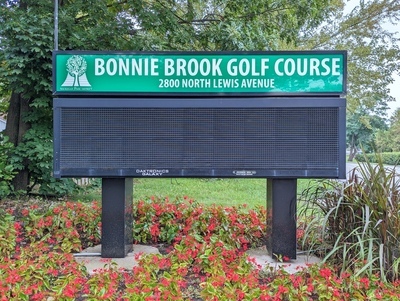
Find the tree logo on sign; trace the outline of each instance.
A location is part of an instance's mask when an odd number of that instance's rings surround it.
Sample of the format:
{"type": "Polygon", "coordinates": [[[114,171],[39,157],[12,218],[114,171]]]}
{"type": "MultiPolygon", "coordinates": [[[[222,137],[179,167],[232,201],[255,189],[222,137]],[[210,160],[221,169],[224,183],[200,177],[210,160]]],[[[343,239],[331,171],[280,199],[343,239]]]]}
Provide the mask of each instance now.
{"type": "Polygon", "coordinates": [[[88,80],[86,76],[87,64],[86,60],[81,56],[77,55],[73,55],[67,60],[66,65],[67,75],[66,79],[62,85],[64,87],[91,87],[91,85],[88,80]]]}

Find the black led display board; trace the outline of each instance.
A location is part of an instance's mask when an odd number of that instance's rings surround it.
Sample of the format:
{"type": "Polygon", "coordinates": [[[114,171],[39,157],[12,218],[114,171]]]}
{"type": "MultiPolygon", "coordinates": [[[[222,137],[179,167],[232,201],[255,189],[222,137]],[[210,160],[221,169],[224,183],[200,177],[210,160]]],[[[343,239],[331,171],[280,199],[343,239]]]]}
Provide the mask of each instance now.
{"type": "Polygon", "coordinates": [[[174,99],[156,98],[54,98],[54,177],[197,177],[262,178],[345,178],[345,98],[178,98],[174,99]]]}

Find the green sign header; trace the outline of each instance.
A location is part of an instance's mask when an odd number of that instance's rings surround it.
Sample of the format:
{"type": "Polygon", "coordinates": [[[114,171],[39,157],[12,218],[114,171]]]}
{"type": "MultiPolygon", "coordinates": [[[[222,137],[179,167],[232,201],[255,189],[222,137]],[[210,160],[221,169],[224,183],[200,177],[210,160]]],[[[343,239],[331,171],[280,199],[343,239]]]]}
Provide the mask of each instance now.
{"type": "Polygon", "coordinates": [[[54,52],[53,57],[53,91],[55,95],[105,95],[115,94],[138,95],[154,94],[185,95],[235,94],[260,95],[270,94],[283,95],[312,94],[346,94],[346,51],[286,52],[148,52],[122,53],[75,51],[68,52],[54,52]]]}

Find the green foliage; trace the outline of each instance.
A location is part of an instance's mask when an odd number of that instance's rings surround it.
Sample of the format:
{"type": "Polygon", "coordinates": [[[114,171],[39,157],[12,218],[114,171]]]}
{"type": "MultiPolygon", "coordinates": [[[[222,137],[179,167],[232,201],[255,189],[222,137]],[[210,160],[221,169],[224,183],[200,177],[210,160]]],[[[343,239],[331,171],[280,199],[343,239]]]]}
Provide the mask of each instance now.
{"type": "Polygon", "coordinates": [[[219,234],[219,239],[233,247],[238,248],[260,245],[262,237],[265,235],[265,226],[266,211],[261,206],[248,210],[246,206],[230,207],[224,207],[215,205],[209,206],[203,206],[198,203],[191,200],[187,203],[178,200],[172,201],[168,199],[154,199],[146,201],[140,200],[134,203],[134,208],[133,212],[134,218],[134,240],[140,243],[159,242],[169,243],[178,242],[186,235],[209,236],[215,234],[219,234]]]}
{"type": "Polygon", "coordinates": [[[311,226],[307,229],[305,237],[310,236],[309,232],[318,231],[321,242],[313,246],[329,261],[340,267],[342,271],[351,270],[358,275],[366,275],[371,276],[378,272],[382,280],[399,278],[400,252],[399,248],[400,242],[400,183],[396,177],[395,170],[386,169],[380,159],[377,165],[373,165],[369,162],[363,163],[353,171],[348,181],[344,182],[323,181],[305,191],[302,199],[310,203],[312,207],[305,210],[303,214],[311,218],[311,226]]]}
{"type": "Polygon", "coordinates": [[[14,217],[8,213],[4,212],[5,211],[0,210],[0,255],[3,259],[3,257],[10,257],[14,252],[16,244],[17,234],[17,229],[21,226],[17,223],[14,223],[14,217]]]}
{"type": "Polygon", "coordinates": [[[349,13],[344,14],[342,8],[332,13],[332,17],[326,20],[320,28],[308,31],[302,37],[302,49],[342,49],[348,51],[348,75],[347,100],[348,112],[352,114],[362,107],[369,109],[380,109],[385,110],[388,101],[395,101],[389,93],[389,86],[393,81],[393,77],[398,71],[398,59],[400,52],[399,39],[394,32],[390,32],[383,27],[385,23],[395,24],[399,21],[400,12],[397,1],[387,0],[378,0],[376,1],[359,1],[359,5],[355,6],[349,13]]]}
{"type": "Polygon", "coordinates": [[[380,153],[389,152],[395,151],[395,148],[393,146],[393,141],[396,138],[391,135],[390,130],[379,130],[375,132],[374,142],[376,149],[376,151],[380,153]]]}
{"type": "MultiPolygon", "coordinates": [[[[22,170],[28,161],[33,185],[43,183],[43,177],[51,178],[49,170],[38,178],[38,172],[42,172],[46,164],[50,165],[52,147],[49,143],[51,135],[51,118],[52,114],[51,101],[51,76],[52,72],[51,55],[53,24],[53,17],[50,9],[52,5],[46,1],[37,1],[38,6],[30,5],[32,1],[25,1],[21,3],[6,3],[10,1],[1,1],[0,5],[2,12],[0,19],[0,46],[3,50],[0,54],[0,81],[10,91],[23,94],[25,99],[29,99],[30,112],[21,113],[25,123],[32,124],[32,128],[22,145],[16,145],[15,149],[9,153],[14,170],[22,170]]],[[[10,116],[10,118],[17,118],[17,116],[10,116]]]]}
{"type": "Polygon", "coordinates": [[[392,152],[390,151],[396,152],[400,151],[400,111],[398,108],[390,119],[390,124],[388,129],[379,131],[376,133],[375,138],[376,150],[380,152],[392,152]]]}
{"type": "Polygon", "coordinates": [[[6,99],[1,97],[2,93],[3,93],[5,92],[1,90],[1,79],[0,82],[0,115],[1,115],[7,112],[9,104],[6,100],[4,100],[6,99]]]}
{"type": "MultiPolygon", "coordinates": [[[[388,103],[395,100],[390,94],[390,85],[394,80],[394,76],[399,73],[398,60],[400,56],[399,39],[398,35],[385,29],[385,24],[398,24],[400,13],[397,1],[387,0],[379,0],[375,1],[361,1],[348,13],[343,13],[343,7],[332,13],[331,18],[327,19],[320,28],[305,32],[302,36],[300,44],[302,49],[342,49],[348,51],[347,106],[347,144],[350,149],[350,161],[361,144],[366,151],[374,149],[374,142],[379,142],[377,146],[379,151],[398,151],[399,149],[392,148],[392,142],[398,139],[396,135],[384,136],[380,135],[380,141],[375,139],[375,135],[378,129],[386,131],[386,127],[381,124],[374,124],[378,118],[385,118],[388,107],[388,103]]],[[[358,1],[352,1],[350,5],[358,1]]]]}
{"type": "Polygon", "coordinates": [[[387,129],[387,126],[384,118],[380,117],[379,114],[365,107],[361,107],[354,112],[348,115],[347,120],[346,132],[347,144],[350,149],[350,157],[349,159],[351,162],[355,154],[356,150],[362,148],[364,151],[369,152],[373,151],[375,148],[375,135],[379,130],[383,131],[387,129]]]}
{"type": "Polygon", "coordinates": [[[15,173],[15,167],[10,160],[10,154],[13,149],[13,145],[8,142],[8,138],[3,136],[0,132],[0,199],[7,196],[11,193],[12,189],[10,185],[10,181],[11,181],[15,173]]]}
{"type": "Polygon", "coordinates": [[[377,154],[373,153],[369,154],[359,154],[354,158],[359,162],[365,162],[376,163],[381,162],[386,165],[399,165],[400,161],[400,152],[389,152],[387,153],[381,153],[377,154]]]}
{"type": "MultiPolygon", "coordinates": [[[[1,1],[0,6],[2,9],[2,17],[0,17],[0,35],[2,38],[0,44],[3,50],[0,56],[0,61],[4,62],[0,66],[0,81],[6,83],[9,90],[13,90],[17,93],[24,93],[25,98],[31,98],[43,96],[44,92],[49,96],[51,91],[51,76],[52,72],[51,57],[51,51],[53,27],[53,18],[51,9],[51,4],[46,1],[37,1],[37,5],[31,5],[26,9],[16,9],[15,7],[5,8],[7,1],[1,1]]],[[[23,1],[28,4],[33,1],[23,1]]]]}
{"type": "MultiPolygon", "coordinates": [[[[9,153],[14,170],[20,170],[29,169],[30,185],[26,190],[30,190],[35,186],[39,188],[38,193],[49,195],[59,195],[71,193],[76,187],[71,180],[55,180],[52,176],[52,108],[51,85],[52,67],[51,56],[53,45],[53,2],[27,0],[20,2],[7,1],[1,0],[0,5],[0,46],[2,50],[0,54],[0,84],[5,90],[23,94],[24,98],[29,100],[30,111],[22,114],[23,122],[29,124],[29,129],[21,140],[15,141],[16,146],[14,151],[9,153]]],[[[113,28],[116,21],[115,17],[118,12],[114,10],[108,10],[106,1],[92,1],[91,6],[85,1],[65,1],[60,8],[60,44],[69,49],[122,49],[114,41],[122,39],[114,32],[123,33],[121,29],[113,28]]],[[[18,118],[21,116],[12,116],[9,118],[18,118]]]]}
{"type": "Polygon", "coordinates": [[[320,23],[329,12],[334,4],[329,1],[299,1],[285,0],[277,2],[273,1],[247,0],[207,1],[193,0],[191,1],[137,1],[125,11],[136,21],[135,35],[131,37],[136,49],[143,50],[254,50],[277,49],[281,40],[297,42],[300,29],[313,27],[320,23]]]}
{"type": "Polygon", "coordinates": [[[27,132],[22,142],[16,147],[11,156],[11,160],[12,166],[16,169],[23,169],[26,158],[28,159],[28,169],[33,182],[29,190],[33,189],[35,185],[39,184],[39,193],[45,195],[54,195],[58,196],[72,193],[77,189],[77,185],[70,179],[56,179],[52,177],[52,160],[53,156],[52,135],[47,123],[41,124],[35,123],[27,132]]]}

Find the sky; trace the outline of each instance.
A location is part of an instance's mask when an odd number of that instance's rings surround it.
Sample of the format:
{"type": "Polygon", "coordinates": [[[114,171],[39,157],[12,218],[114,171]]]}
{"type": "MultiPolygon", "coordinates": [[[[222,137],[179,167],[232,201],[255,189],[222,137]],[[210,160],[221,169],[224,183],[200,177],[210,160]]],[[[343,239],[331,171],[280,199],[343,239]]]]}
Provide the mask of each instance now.
{"type": "MultiPolygon", "coordinates": [[[[390,90],[390,95],[394,97],[397,100],[394,102],[389,102],[388,104],[389,108],[388,113],[388,117],[390,117],[397,108],[400,108],[400,76],[398,75],[394,75],[395,81],[389,86],[390,90]]],[[[396,36],[400,39],[400,24],[395,25],[388,23],[384,24],[385,29],[386,29],[392,32],[397,32],[396,36]]],[[[352,8],[359,4],[360,0],[349,0],[351,1],[347,2],[345,12],[350,12],[352,8]]]]}

